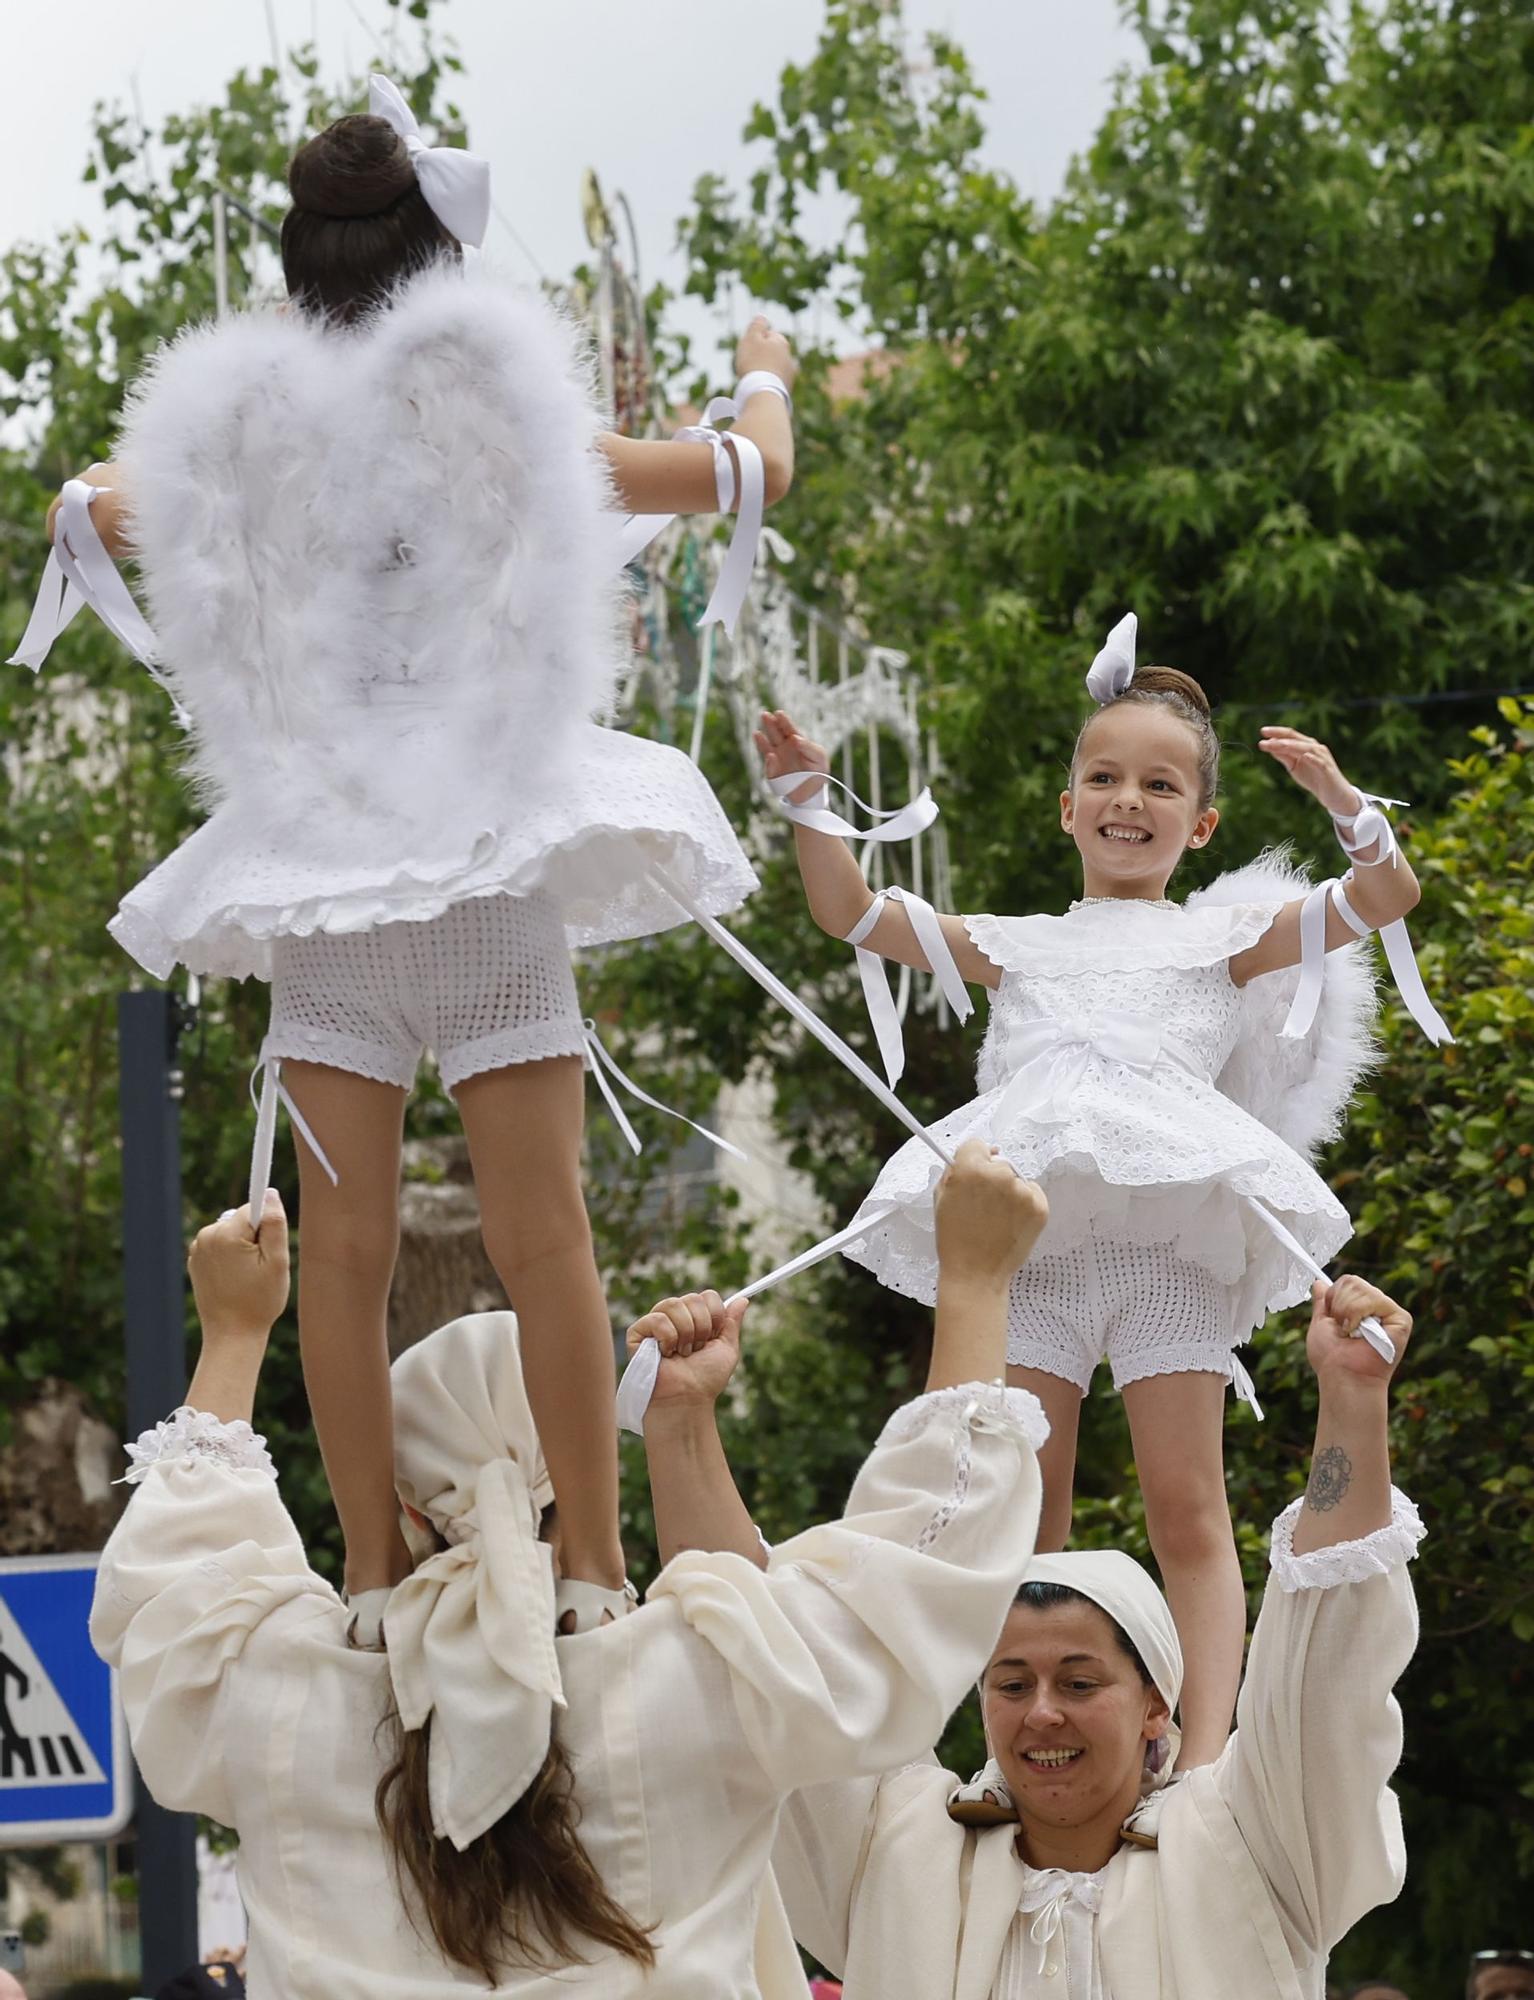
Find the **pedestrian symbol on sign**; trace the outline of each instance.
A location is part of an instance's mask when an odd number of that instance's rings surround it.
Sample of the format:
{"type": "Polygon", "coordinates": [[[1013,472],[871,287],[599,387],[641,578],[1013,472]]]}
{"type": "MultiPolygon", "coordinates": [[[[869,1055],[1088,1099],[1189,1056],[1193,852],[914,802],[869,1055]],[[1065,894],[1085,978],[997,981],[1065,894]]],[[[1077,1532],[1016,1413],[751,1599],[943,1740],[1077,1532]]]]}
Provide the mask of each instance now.
{"type": "Polygon", "coordinates": [[[0,1602],[0,1785],[100,1783],[105,1777],[91,1748],[21,1630],[0,1602]]]}
{"type": "Polygon", "coordinates": [[[88,1622],[97,1558],[94,1554],[0,1560],[0,1846],[55,1840],[108,1838],[123,1827],[132,1809],[130,1771],[115,1678],[90,1645],[88,1622]]]}

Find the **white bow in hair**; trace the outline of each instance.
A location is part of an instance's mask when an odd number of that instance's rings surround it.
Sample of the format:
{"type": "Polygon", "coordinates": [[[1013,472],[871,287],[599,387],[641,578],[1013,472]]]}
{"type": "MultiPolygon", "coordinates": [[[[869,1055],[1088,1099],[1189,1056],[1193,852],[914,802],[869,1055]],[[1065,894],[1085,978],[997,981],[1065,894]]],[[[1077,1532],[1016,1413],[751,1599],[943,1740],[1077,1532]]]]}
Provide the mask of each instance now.
{"type": "Polygon", "coordinates": [[[426,146],[416,118],[396,85],[388,78],[374,73],[370,79],[370,113],[383,118],[406,143],[423,196],[437,217],[458,240],[478,247],[483,243],[490,212],[490,182],[488,161],[460,148],[426,146]]]}
{"type": "Polygon", "coordinates": [[[1108,703],[1127,688],[1134,673],[1137,630],[1137,616],[1131,612],[1120,620],[1110,632],[1104,645],[1097,654],[1086,676],[1088,691],[1101,706],[1108,703]]]}

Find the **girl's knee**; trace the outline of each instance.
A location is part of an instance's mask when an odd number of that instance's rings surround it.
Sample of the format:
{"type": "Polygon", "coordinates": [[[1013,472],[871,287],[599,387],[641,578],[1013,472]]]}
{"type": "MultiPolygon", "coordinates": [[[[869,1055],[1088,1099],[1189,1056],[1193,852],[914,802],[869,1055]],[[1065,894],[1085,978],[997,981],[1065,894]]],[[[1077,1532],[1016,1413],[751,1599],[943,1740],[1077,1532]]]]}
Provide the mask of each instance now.
{"type": "Polygon", "coordinates": [[[352,1277],[391,1277],[399,1251],[400,1236],[397,1211],[392,1206],[377,1214],[334,1214],[301,1218],[300,1272],[308,1271],[311,1277],[320,1266],[330,1266],[352,1277]]]}
{"type": "Polygon", "coordinates": [[[576,1256],[589,1259],[593,1254],[590,1224],[578,1177],[568,1180],[558,1179],[539,1189],[535,1199],[497,1206],[482,1213],[481,1232],[486,1252],[502,1281],[549,1259],[576,1256]]]}
{"type": "Polygon", "coordinates": [[[1145,1494],[1147,1532],[1157,1564],[1162,1567],[1192,1567],[1235,1558],[1234,1534],[1224,1485],[1207,1482],[1189,1482],[1170,1493],[1154,1493],[1147,1487],[1145,1494]]]}

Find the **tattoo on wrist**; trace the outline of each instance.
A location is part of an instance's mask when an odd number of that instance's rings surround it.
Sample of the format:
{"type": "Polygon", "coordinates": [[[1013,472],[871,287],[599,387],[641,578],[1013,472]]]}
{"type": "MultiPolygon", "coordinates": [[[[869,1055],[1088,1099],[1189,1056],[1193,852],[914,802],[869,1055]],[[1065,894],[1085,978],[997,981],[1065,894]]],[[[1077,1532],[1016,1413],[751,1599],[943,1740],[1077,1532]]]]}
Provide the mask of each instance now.
{"type": "Polygon", "coordinates": [[[1314,1512],[1330,1511],[1343,1499],[1351,1483],[1352,1468],[1350,1459],[1340,1446],[1330,1445],[1316,1452],[1306,1492],[1306,1502],[1314,1512]]]}

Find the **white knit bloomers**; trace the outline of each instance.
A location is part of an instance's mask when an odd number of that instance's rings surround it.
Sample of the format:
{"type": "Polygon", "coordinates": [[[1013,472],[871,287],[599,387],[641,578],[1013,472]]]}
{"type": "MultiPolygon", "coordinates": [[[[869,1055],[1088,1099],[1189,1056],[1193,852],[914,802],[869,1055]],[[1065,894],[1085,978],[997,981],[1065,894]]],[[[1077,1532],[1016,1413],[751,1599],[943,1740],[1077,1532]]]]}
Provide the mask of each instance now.
{"type": "Polygon", "coordinates": [[[434,1054],[444,1086],[451,1090],[476,1073],[535,1060],[584,1052],[582,1019],[561,912],[552,896],[476,896],[427,921],[394,923],[355,933],[281,937],[274,941],[271,1021],[262,1056],[322,1063],[408,1090],[426,1050],[434,1054]]]}

